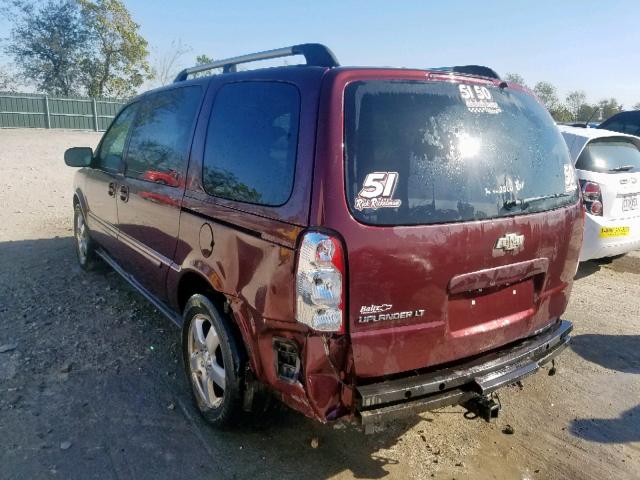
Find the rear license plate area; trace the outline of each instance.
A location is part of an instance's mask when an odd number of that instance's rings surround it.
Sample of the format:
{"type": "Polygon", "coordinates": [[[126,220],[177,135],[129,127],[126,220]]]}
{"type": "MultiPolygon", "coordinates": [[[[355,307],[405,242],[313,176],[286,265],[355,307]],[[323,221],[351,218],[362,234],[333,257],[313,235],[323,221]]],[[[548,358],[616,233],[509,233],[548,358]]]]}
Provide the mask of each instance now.
{"type": "Polygon", "coordinates": [[[509,285],[504,285],[471,291],[449,297],[448,308],[448,317],[449,329],[453,332],[476,326],[529,311],[534,305],[534,278],[509,285]]]}
{"type": "Polygon", "coordinates": [[[638,199],[638,195],[634,194],[635,195],[626,195],[622,197],[622,212],[637,210],[639,207],[638,199]]]}

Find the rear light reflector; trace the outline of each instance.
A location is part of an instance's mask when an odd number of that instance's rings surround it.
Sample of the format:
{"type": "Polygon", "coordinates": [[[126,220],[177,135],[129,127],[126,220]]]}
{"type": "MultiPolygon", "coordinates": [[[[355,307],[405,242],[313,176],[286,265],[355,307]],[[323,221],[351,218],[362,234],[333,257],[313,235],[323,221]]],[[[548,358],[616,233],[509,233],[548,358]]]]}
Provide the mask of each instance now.
{"type": "Polygon", "coordinates": [[[597,216],[602,216],[603,212],[603,207],[601,189],[599,184],[595,182],[584,180],[580,180],[580,182],[585,210],[592,215],[597,216]]]}
{"type": "Polygon", "coordinates": [[[296,320],[307,325],[316,331],[335,332],[344,332],[344,297],[345,267],[343,247],[339,239],[324,233],[316,232],[308,232],[303,235],[298,255],[296,278],[296,320]]]}

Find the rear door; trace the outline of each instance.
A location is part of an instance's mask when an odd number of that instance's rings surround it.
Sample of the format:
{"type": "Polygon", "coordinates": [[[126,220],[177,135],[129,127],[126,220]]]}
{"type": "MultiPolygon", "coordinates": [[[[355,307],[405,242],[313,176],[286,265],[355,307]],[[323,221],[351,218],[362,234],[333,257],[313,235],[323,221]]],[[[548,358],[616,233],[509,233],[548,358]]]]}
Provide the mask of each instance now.
{"type": "Polygon", "coordinates": [[[160,298],[166,298],[165,282],[168,269],[174,267],[173,260],[178,234],[181,203],[185,188],[185,175],[195,122],[203,94],[201,86],[191,85],[164,90],[147,96],[141,101],[129,141],[124,170],[124,177],[117,190],[119,240],[126,248],[126,253],[120,260],[121,264],[139,280],[147,289],[160,298]]]}
{"type": "MultiPolygon", "coordinates": [[[[523,338],[548,325],[564,311],[579,252],[582,229],[578,190],[567,148],[551,117],[531,96],[519,90],[498,87],[498,82],[449,77],[447,82],[425,81],[425,73],[405,79],[383,79],[375,72],[370,79],[357,72],[344,80],[344,130],[341,138],[334,133],[330,142],[344,142],[343,168],[334,165],[318,174],[335,181],[323,181],[324,224],[342,234],[348,254],[350,332],[356,372],[361,377],[373,377],[420,369],[465,358],[523,338]],[[330,185],[345,185],[340,195],[330,185]],[[342,180],[334,178],[341,169],[346,173],[342,180]]],[[[337,153],[320,150],[320,154],[335,159],[337,153]]]]}

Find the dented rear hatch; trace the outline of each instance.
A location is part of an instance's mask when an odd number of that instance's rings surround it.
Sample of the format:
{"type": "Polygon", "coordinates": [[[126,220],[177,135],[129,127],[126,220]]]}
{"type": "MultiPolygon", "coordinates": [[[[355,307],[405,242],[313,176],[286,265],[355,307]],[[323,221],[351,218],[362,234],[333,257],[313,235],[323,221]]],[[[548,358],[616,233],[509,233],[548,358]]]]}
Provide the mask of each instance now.
{"type": "Polygon", "coordinates": [[[316,222],[341,234],[347,250],[348,276],[348,319],[356,372],[359,377],[375,377],[420,369],[469,357],[531,335],[557,319],[564,311],[577,261],[582,234],[582,216],[576,179],[565,143],[550,116],[530,94],[515,87],[499,87],[499,82],[472,77],[385,70],[332,72],[325,83],[326,106],[321,113],[316,168],[316,186],[322,194],[312,213],[316,222]],[[339,130],[328,121],[342,114],[345,121],[339,130]]]}

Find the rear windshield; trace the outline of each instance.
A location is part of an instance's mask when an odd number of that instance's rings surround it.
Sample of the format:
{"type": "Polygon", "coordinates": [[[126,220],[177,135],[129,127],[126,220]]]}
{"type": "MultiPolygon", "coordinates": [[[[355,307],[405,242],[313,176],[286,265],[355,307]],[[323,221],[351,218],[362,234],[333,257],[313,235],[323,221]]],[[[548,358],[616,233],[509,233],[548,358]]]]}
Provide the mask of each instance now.
{"type": "Polygon", "coordinates": [[[603,139],[593,141],[586,146],[580,155],[576,163],[576,168],[595,172],[614,173],[631,171],[636,172],[640,172],[640,152],[634,143],[626,139],[603,139]]]}
{"type": "Polygon", "coordinates": [[[383,225],[408,225],[468,221],[529,213],[552,209],[577,201],[578,197],[575,175],[565,142],[547,111],[530,95],[507,88],[442,82],[376,81],[355,82],[347,86],[345,94],[345,161],[348,202],[353,215],[364,223],[383,225]]]}

